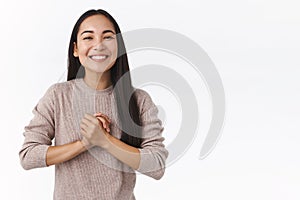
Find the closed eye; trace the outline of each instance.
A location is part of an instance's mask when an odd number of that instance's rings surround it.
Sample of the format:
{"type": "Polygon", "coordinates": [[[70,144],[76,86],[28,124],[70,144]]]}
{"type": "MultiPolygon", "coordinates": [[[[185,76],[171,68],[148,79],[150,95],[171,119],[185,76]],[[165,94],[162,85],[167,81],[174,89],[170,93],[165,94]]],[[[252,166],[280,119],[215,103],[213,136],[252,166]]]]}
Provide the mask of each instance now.
{"type": "Polygon", "coordinates": [[[92,37],[84,37],[83,40],[88,40],[92,39],[92,37]]]}
{"type": "Polygon", "coordinates": [[[112,36],[105,36],[104,39],[106,40],[110,40],[115,38],[112,36]]]}

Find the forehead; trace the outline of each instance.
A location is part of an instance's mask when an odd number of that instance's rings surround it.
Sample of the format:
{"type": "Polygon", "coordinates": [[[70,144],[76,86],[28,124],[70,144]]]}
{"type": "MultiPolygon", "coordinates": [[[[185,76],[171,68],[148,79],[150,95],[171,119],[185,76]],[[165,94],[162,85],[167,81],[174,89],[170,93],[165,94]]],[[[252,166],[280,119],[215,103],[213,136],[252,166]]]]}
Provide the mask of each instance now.
{"type": "Polygon", "coordinates": [[[88,30],[92,30],[96,32],[98,31],[102,32],[102,30],[114,30],[115,32],[113,24],[104,16],[102,15],[92,15],[94,16],[87,17],[81,24],[79,28],[79,34],[81,31],[88,30]]]}

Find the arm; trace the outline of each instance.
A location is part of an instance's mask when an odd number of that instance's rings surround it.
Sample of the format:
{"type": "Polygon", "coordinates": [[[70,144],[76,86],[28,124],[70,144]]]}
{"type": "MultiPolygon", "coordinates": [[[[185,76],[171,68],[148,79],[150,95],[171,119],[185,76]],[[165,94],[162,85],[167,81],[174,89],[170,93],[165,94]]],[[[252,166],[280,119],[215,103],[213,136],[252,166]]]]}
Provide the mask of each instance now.
{"type": "Polygon", "coordinates": [[[163,143],[164,139],[161,135],[163,128],[160,121],[157,116],[158,111],[157,108],[147,93],[141,94],[144,96],[143,111],[141,115],[141,119],[143,127],[143,141],[140,148],[136,148],[129,145],[114,137],[106,132],[103,127],[98,125],[96,118],[88,114],[86,114],[82,120],[81,125],[81,134],[88,140],[93,144],[103,148],[119,160],[124,163],[136,170],[146,175],[158,180],[163,176],[164,172],[165,165],[165,161],[168,156],[168,152],[165,148],[163,143]]]}
{"type": "Polygon", "coordinates": [[[164,139],[162,136],[163,128],[161,122],[157,116],[158,110],[156,106],[152,101],[149,95],[146,92],[140,91],[138,92],[143,92],[144,100],[142,107],[141,117],[142,127],[143,125],[142,132],[143,141],[140,148],[136,148],[131,146],[112,136],[113,135],[106,134],[109,142],[104,147],[108,152],[121,161],[141,173],[148,176],[158,180],[164,175],[165,169],[165,162],[168,156],[168,152],[165,147],[163,143],[164,139]]]}
{"type": "Polygon", "coordinates": [[[96,117],[89,114],[85,114],[84,118],[82,120],[80,125],[81,131],[80,131],[83,136],[83,138],[86,138],[89,143],[93,145],[98,146],[104,149],[114,156],[115,157],[122,162],[135,169],[137,169],[139,165],[140,157],[139,151],[138,149],[127,144],[109,134],[104,128],[103,123],[102,124],[97,121],[103,119],[103,117],[99,117],[98,120],[96,117]]]}
{"type": "Polygon", "coordinates": [[[126,164],[136,170],[138,169],[140,162],[141,156],[140,158],[140,153],[138,149],[127,144],[118,139],[107,133],[106,133],[108,141],[107,145],[104,146],[104,149],[115,157],[122,162],[126,164]]]}
{"type": "Polygon", "coordinates": [[[167,158],[169,154],[163,143],[165,137],[162,137],[162,133],[164,129],[161,121],[158,117],[158,110],[156,106],[147,92],[143,90],[138,89],[136,90],[137,96],[137,100],[140,110],[140,116],[142,128],[142,137],[143,139],[140,148],[138,148],[141,158],[140,162],[139,167],[137,171],[143,174],[153,178],[157,180],[161,179],[164,174],[165,170],[165,163],[167,158]]]}
{"type": "Polygon", "coordinates": [[[19,152],[20,161],[23,168],[27,170],[34,168],[42,167],[46,167],[46,153],[49,147],[52,143],[52,139],[54,138],[54,94],[55,87],[53,84],[46,92],[44,96],[39,100],[38,104],[34,107],[33,111],[34,117],[27,126],[24,127],[25,131],[23,134],[25,138],[21,149],[19,152]]]}
{"type": "Polygon", "coordinates": [[[87,150],[81,141],[76,141],[71,143],[58,146],[50,146],[48,149],[46,156],[46,165],[48,166],[58,164],[69,160],[75,157],[81,153],[87,150]]]}
{"type": "MultiPolygon", "coordinates": [[[[52,85],[46,92],[45,94],[39,101],[32,111],[34,115],[33,119],[30,121],[29,125],[25,126],[25,131],[23,134],[25,138],[21,149],[19,152],[20,162],[23,168],[27,170],[42,167],[46,167],[50,165],[57,164],[62,162],[67,161],[75,157],[81,153],[92,147],[92,145],[84,138],[80,141],[76,141],[71,143],[58,146],[52,146],[52,141],[55,135],[55,124],[54,120],[55,106],[55,85],[52,85]]],[[[105,115],[98,113],[94,115],[103,117],[99,121],[109,132],[109,126],[110,122],[105,115]]]]}
{"type": "MultiPolygon", "coordinates": [[[[77,141],[67,144],[59,146],[50,146],[48,149],[46,157],[46,164],[47,166],[52,165],[59,164],[59,163],[67,161],[73,158],[89,149],[93,147],[85,137],[81,141],[77,141]]],[[[105,130],[109,132],[110,131],[109,124],[110,126],[110,121],[107,116],[101,113],[97,113],[93,115],[98,118],[98,123],[104,127],[105,127],[105,130]]]]}
{"type": "Polygon", "coordinates": [[[157,117],[158,111],[156,105],[152,101],[150,97],[146,94],[146,98],[143,107],[146,109],[142,113],[141,118],[143,129],[143,141],[139,149],[141,158],[139,167],[137,171],[143,174],[158,180],[164,175],[165,169],[165,163],[169,153],[162,141],[166,140],[162,136],[163,129],[161,120],[157,117]]]}

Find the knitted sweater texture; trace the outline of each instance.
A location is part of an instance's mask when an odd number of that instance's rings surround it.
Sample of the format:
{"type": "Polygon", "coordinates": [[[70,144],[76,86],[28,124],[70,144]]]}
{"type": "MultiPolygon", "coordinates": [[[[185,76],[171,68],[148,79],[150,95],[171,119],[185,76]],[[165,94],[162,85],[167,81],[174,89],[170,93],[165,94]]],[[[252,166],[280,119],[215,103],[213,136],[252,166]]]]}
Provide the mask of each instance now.
{"type": "MultiPolygon", "coordinates": [[[[94,147],[65,162],[55,165],[55,186],[54,186],[53,200],[135,200],[134,187],[136,182],[136,171],[145,175],[159,180],[165,172],[165,162],[168,156],[168,152],[163,144],[164,137],[161,136],[163,130],[162,124],[157,115],[158,111],[150,96],[146,91],[139,89],[136,90],[140,118],[142,123],[142,132],[143,141],[139,149],[141,157],[139,168],[135,170],[123,163],[100,147],[94,147]]],[[[54,84],[51,86],[33,109],[34,116],[27,126],[25,126],[23,135],[25,137],[23,145],[19,153],[21,164],[25,170],[46,167],[46,154],[49,147],[54,143],[54,145],[62,145],[83,139],[80,133],[80,123],[85,113],[93,114],[99,112],[106,114],[111,120],[110,134],[119,139],[121,136],[112,86],[102,90],[95,90],[87,85],[82,78],[54,84]]]]}

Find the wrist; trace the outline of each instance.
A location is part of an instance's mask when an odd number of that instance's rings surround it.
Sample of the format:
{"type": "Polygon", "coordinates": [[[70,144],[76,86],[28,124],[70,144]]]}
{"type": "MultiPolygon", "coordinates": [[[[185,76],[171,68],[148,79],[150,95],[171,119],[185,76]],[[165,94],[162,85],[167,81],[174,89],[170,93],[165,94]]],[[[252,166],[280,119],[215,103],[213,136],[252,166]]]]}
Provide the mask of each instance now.
{"type": "Polygon", "coordinates": [[[102,143],[97,146],[99,146],[106,150],[109,148],[112,143],[111,140],[113,136],[111,135],[107,132],[105,132],[105,137],[106,139],[105,140],[101,142],[102,143]]]}
{"type": "Polygon", "coordinates": [[[77,142],[80,147],[80,152],[84,152],[89,149],[87,148],[82,140],[78,140],[77,142]]]}
{"type": "Polygon", "coordinates": [[[88,150],[92,147],[88,142],[86,139],[83,139],[79,141],[83,149],[84,150],[88,150]]]}

